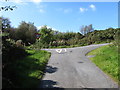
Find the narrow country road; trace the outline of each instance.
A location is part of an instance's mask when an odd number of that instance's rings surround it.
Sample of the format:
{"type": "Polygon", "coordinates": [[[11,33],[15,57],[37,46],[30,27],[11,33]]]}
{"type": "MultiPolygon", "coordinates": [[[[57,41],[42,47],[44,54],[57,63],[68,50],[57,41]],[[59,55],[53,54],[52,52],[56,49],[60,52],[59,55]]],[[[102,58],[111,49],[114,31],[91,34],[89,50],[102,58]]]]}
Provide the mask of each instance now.
{"type": "Polygon", "coordinates": [[[85,56],[88,52],[99,47],[108,44],[99,44],[95,45],[92,45],[80,47],[73,48],[55,49],[43,49],[51,52],[51,57],[48,63],[46,68],[44,77],[43,78],[39,87],[42,88],[118,88],[117,84],[109,77],[102,71],[93,63],[89,60],[87,56],[85,56]]]}

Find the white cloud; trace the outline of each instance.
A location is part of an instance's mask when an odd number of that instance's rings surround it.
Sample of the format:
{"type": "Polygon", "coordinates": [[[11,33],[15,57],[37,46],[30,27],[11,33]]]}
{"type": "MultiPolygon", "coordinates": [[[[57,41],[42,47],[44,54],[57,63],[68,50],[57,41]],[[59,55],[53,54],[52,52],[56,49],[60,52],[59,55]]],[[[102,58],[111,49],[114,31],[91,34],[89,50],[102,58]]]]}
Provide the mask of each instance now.
{"type": "Polygon", "coordinates": [[[39,13],[45,13],[45,10],[43,9],[38,10],[41,12],[39,13]]]}
{"type": "Polygon", "coordinates": [[[24,3],[32,2],[38,4],[43,1],[41,0],[8,0],[11,2],[19,4],[24,3]]]}
{"type": "MultiPolygon", "coordinates": [[[[43,27],[45,26],[43,24],[42,26],[38,26],[37,28],[38,30],[42,28],[43,27]]],[[[49,26],[46,27],[48,28],[52,28],[52,30],[58,30],[55,28],[53,28],[49,26]]]]}
{"type": "Polygon", "coordinates": [[[44,26],[38,26],[37,28],[38,30],[42,28],[44,26]]]}
{"type": "Polygon", "coordinates": [[[94,12],[96,10],[96,6],[92,4],[89,6],[94,12]]]}
{"type": "Polygon", "coordinates": [[[73,10],[69,8],[67,9],[61,8],[57,8],[56,11],[66,13],[71,13],[72,11],[73,10]]]}
{"type": "Polygon", "coordinates": [[[94,12],[96,10],[96,6],[92,4],[90,6],[89,4],[89,8],[85,8],[80,7],[79,9],[81,13],[82,13],[89,10],[90,7],[91,8],[94,12]]]}
{"type": "Polygon", "coordinates": [[[43,1],[41,0],[31,0],[32,2],[37,4],[43,1]]]}
{"type": "Polygon", "coordinates": [[[81,13],[82,12],[88,11],[88,9],[86,8],[79,8],[81,13]]]}
{"type": "Polygon", "coordinates": [[[72,12],[72,9],[64,9],[63,11],[64,13],[68,13],[72,12]]]}
{"type": "Polygon", "coordinates": [[[19,4],[24,2],[24,0],[11,0],[9,1],[15,3],[19,4]]]}
{"type": "Polygon", "coordinates": [[[37,8],[47,8],[47,5],[40,3],[42,4],[37,5],[37,8]]]}
{"type": "Polygon", "coordinates": [[[39,3],[36,5],[38,10],[39,10],[40,13],[46,13],[46,11],[47,5],[45,4],[40,3],[39,5],[39,3]]]}

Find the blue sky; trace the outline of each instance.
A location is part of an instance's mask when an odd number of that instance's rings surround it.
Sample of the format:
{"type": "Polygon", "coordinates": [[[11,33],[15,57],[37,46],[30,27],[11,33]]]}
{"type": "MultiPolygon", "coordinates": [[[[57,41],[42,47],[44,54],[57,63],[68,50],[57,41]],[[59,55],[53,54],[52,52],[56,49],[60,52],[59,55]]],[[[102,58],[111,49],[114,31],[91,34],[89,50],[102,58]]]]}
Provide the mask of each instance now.
{"type": "Polygon", "coordinates": [[[93,24],[94,29],[98,30],[101,29],[105,29],[110,27],[117,28],[118,26],[118,3],[116,2],[38,2],[34,2],[37,0],[33,0],[33,2],[26,2],[24,3],[16,2],[2,3],[1,1],[0,5],[16,5],[17,7],[18,8],[13,11],[3,11],[1,12],[1,16],[3,16],[9,18],[11,22],[12,26],[17,27],[20,23],[22,21],[30,22],[34,22],[35,26],[39,28],[40,27],[43,25],[47,25],[47,26],[62,32],[72,31],[75,32],[79,32],[82,25],[86,25],[93,24]]]}

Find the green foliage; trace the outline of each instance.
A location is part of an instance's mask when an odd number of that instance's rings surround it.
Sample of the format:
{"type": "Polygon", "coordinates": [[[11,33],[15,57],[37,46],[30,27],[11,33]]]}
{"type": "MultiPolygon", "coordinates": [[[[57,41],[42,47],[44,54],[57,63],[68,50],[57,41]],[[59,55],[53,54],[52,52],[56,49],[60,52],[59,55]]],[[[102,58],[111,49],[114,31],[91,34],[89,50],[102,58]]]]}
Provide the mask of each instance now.
{"type": "Polygon", "coordinates": [[[116,46],[120,46],[120,30],[116,30],[118,31],[116,32],[114,37],[115,41],[112,43],[116,46]]]}
{"type": "Polygon", "coordinates": [[[92,44],[105,43],[109,43],[115,41],[113,40],[119,41],[117,40],[119,39],[115,38],[117,31],[120,31],[119,28],[115,29],[111,28],[109,28],[105,30],[96,30],[91,32],[91,31],[84,35],[84,37],[81,33],[77,32],[79,33],[69,32],[64,33],[58,32],[54,32],[52,29],[48,30],[46,26],[42,28],[41,31],[42,32],[38,32],[41,34],[40,39],[40,40],[39,44],[41,48],[49,48],[62,46],[66,47],[64,46],[70,46],[74,45],[79,46],[83,46],[92,44]]]}
{"type": "MultiPolygon", "coordinates": [[[[57,34],[53,34],[51,39],[52,39],[49,44],[49,47],[53,47],[64,46],[68,46],[77,44],[78,40],[82,38],[82,34],[78,33],[69,32],[63,33],[58,32],[57,34]]],[[[44,45],[45,45],[45,44],[44,43],[44,45]]]]}
{"type": "Polygon", "coordinates": [[[29,23],[24,22],[26,21],[22,21],[18,27],[19,28],[13,28],[11,25],[11,23],[9,19],[8,18],[0,17],[0,19],[3,21],[1,22],[2,24],[1,28],[2,26],[2,32],[4,32],[4,34],[8,33],[7,37],[8,35],[8,38],[14,39],[15,41],[20,40],[24,41],[22,42],[25,43],[27,45],[35,43],[36,39],[36,35],[35,34],[37,31],[36,26],[35,28],[34,23],[29,22],[29,23]]]}
{"type": "Polygon", "coordinates": [[[2,26],[1,27],[2,31],[4,32],[11,28],[10,22],[11,23],[9,19],[8,18],[0,17],[0,21],[2,22],[0,22],[2,26]]]}
{"type": "Polygon", "coordinates": [[[118,74],[119,76],[118,71],[118,48],[116,46],[112,46],[106,45],[108,46],[103,46],[99,48],[92,51],[93,52],[88,53],[88,55],[95,55],[95,57],[90,58],[96,65],[108,74],[114,79],[117,81],[118,81],[118,74]]]}
{"type": "Polygon", "coordinates": [[[24,57],[28,54],[26,52],[23,48],[17,47],[15,46],[17,45],[15,45],[13,40],[5,39],[3,39],[2,42],[2,73],[3,77],[2,80],[3,78],[3,83],[7,83],[8,86],[14,86],[12,80],[14,80],[14,77],[15,73],[13,72],[15,72],[12,67],[14,65],[12,64],[16,64],[13,62],[16,62],[16,60],[24,57]]]}
{"type": "Polygon", "coordinates": [[[109,43],[114,41],[115,39],[115,42],[113,43],[117,44],[118,42],[117,36],[116,38],[115,36],[117,35],[115,35],[118,30],[119,32],[119,28],[115,29],[111,28],[109,28],[105,30],[94,30],[92,26],[92,24],[91,24],[87,26],[82,26],[84,27],[80,29],[83,30],[83,33],[82,34],[80,33],[68,32],[64,33],[52,30],[52,28],[47,28],[47,26],[43,26],[38,32],[36,29],[36,28],[33,23],[27,23],[23,21],[21,23],[18,27],[19,28],[13,28],[11,27],[9,19],[5,18],[2,18],[4,22],[1,23],[3,23],[3,27],[2,28],[4,29],[5,33],[8,33],[8,38],[14,39],[15,41],[20,40],[22,40],[25,45],[29,45],[35,43],[33,46],[33,48],[47,48],[51,47],[66,46],[76,45],[81,46],[93,44],[104,43],[109,43]],[[36,41],[36,34],[34,33],[39,33],[40,35],[40,39],[36,41]],[[84,35],[82,35],[83,34],[84,32],[84,35]]]}
{"type": "Polygon", "coordinates": [[[17,60],[15,59],[21,58],[26,55],[26,53],[24,49],[19,47],[16,47],[15,43],[14,45],[12,41],[6,40],[2,40],[2,57],[3,65],[8,63],[12,63],[12,61],[17,60]],[[14,56],[13,57],[13,55],[14,55],[14,56]]]}
{"type": "Polygon", "coordinates": [[[4,37],[9,35],[10,34],[5,32],[0,35],[4,37]]]}
{"type": "Polygon", "coordinates": [[[42,27],[39,33],[41,34],[40,39],[40,43],[41,43],[45,46],[43,47],[48,47],[51,41],[53,41],[53,33],[51,28],[47,28],[47,26],[43,26],[45,27],[42,27]]]}
{"type": "Polygon", "coordinates": [[[27,50],[26,50],[28,54],[27,56],[22,59],[17,59],[14,63],[10,63],[8,67],[5,70],[7,71],[3,71],[7,73],[7,79],[9,76],[9,79],[12,83],[12,85],[7,83],[4,79],[3,83],[3,88],[11,87],[14,88],[12,87],[17,88],[34,88],[38,87],[40,80],[43,75],[43,72],[45,68],[47,62],[50,56],[50,53],[49,53],[45,51],[28,50],[27,50]]]}
{"type": "Polygon", "coordinates": [[[44,45],[45,48],[45,45],[38,40],[36,40],[36,42],[32,45],[31,46],[30,45],[31,49],[36,49],[40,50],[44,45]]]}
{"type": "Polygon", "coordinates": [[[114,40],[115,34],[118,30],[119,32],[120,30],[119,28],[115,29],[111,28],[109,28],[105,30],[95,30],[94,32],[90,32],[86,34],[84,38],[81,39],[79,44],[82,45],[86,44],[85,45],[93,44],[102,43],[102,42],[105,43],[109,43],[114,41],[115,39],[114,40]]]}
{"type": "Polygon", "coordinates": [[[16,34],[18,41],[20,39],[27,45],[29,45],[30,42],[31,44],[35,43],[36,39],[36,35],[34,34],[38,31],[36,31],[36,26],[35,28],[34,23],[29,23],[31,22],[27,23],[23,21],[22,21],[20,25],[19,24],[17,31],[16,29],[16,34]]]}

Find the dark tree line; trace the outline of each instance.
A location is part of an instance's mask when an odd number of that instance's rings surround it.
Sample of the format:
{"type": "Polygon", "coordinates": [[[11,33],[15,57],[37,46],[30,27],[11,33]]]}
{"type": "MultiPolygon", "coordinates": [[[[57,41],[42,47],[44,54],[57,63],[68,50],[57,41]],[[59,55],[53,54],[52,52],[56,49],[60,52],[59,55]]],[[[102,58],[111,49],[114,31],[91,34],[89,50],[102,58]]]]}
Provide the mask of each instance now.
{"type": "Polygon", "coordinates": [[[6,36],[10,39],[12,39],[16,41],[18,40],[22,40],[24,44],[25,42],[25,45],[28,45],[30,42],[31,44],[35,43],[36,39],[36,35],[34,34],[37,32],[37,28],[33,25],[35,24],[30,22],[28,23],[27,23],[24,21],[22,21],[18,27],[19,28],[15,28],[11,26],[11,23],[9,19],[8,18],[0,17],[1,20],[2,18],[2,29],[3,35],[5,33],[9,34],[6,36]]]}
{"type": "Polygon", "coordinates": [[[105,30],[94,30],[92,26],[92,24],[89,25],[81,28],[80,32],[74,33],[76,32],[68,32],[64,33],[56,31],[54,31],[50,28],[47,28],[47,26],[42,27],[39,31],[40,32],[37,32],[41,34],[40,38],[39,43],[43,43],[41,44],[42,46],[40,47],[46,47],[44,48],[48,47],[46,48],[51,47],[64,46],[68,46],[75,45],[82,46],[87,45],[101,43],[108,43],[114,41],[115,39],[116,34],[119,29],[120,28],[113,29],[115,28],[109,28],[105,30]],[[84,33],[79,33],[82,32],[84,33]]]}
{"type": "Polygon", "coordinates": [[[36,39],[35,32],[36,34],[36,28],[33,23],[28,23],[24,22],[24,21],[20,23],[20,25],[16,28],[12,27],[11,24],[10,20],[8,18],[0,17],[1,21],[0,19],[2,36],[1,34],[2,38],[2,84],[5,89],[6,85],[8,87],[13,87],[17,86],[15,84],[16,81],[13,81],[17,79],[15,76],[17,76],[17,70],[13,67],[12,66],[14,65],[14,61],[15,62],[21,58],[26,57],[24,56],[28,55],[24,48],[23,44],[25,45],[29,45],[30,42],[31,44],[35,43],[36,39]]]}

